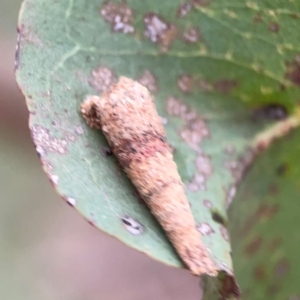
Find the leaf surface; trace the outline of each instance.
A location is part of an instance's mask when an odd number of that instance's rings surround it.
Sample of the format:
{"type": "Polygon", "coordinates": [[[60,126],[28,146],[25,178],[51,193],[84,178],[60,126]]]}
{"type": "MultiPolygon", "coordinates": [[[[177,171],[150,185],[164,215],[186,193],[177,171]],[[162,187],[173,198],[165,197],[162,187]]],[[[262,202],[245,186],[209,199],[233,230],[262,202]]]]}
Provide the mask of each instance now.
{"type": "Polygon", "coordinates": [[[235,200],[229,210],[229,217],[231,221],[229,227],[233,251],[233,258],[235,274],[243,292],[243,299],[255,299],[259,300],[270,299],[288,299],[295,300],[300,298],[300,288],[296,279],[299,278],[299,256],[300,236],[298,226],[300,204],[299,199],[300,181],[299,183],[300,174],[299,159],[300,131],[298,129],[291,134],[276,143],[265,153],[260,156],[240,187],[235,200]],[[265,180],[256,180],[262,173],[265,180]]]}
{"type": "Polygon", "coordinates": [[[35,144],[45,170],[55,187],[65,200],[98,228],[118,238],[125,243],[171,266],[182,267],[181,262],[163,232],[113,157],[108,155],[107,144],[101,132],[88,128],[80,113],[80,105],[87,94],[100,94],[121,76],[126,76],[140,81],[153,93],[158,111],[164,121],[169,144],[174,148],[174,157],[181,175],[197,226],[219,269],[232,274],[231,250],[227,229],[228,220],[226,210],[235,194],[237,185],[241,180],[244,172],[260,150],[268,146],[272,140],[300,124],[296,106],[300,96],[300,75],[299,37],[295,29],[299,21],[299,1],[270,1],[244,2],[233,0],[223,3],[219,1],[195,0],[190,2],[174,1],[104,1],[66,0],[49,2],[45,0],[26,0],[22,6],[19,23],[19,40],[16,58],[17,81],[26,98],[30,114],[30,126],[35,144]]]}

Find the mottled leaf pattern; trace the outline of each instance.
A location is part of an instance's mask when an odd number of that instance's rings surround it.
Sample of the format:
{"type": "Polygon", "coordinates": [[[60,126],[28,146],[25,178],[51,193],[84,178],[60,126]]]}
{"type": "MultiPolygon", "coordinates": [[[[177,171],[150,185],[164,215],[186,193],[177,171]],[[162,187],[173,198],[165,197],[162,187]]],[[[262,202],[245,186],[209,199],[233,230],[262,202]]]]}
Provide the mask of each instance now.
{"type": "Polygon", "coordinates": [[[109,151],[103,135],[87,126],[80,113],[80,104],[88,94],[101,94],[122,75],[138,80],[153,93],[158,111],[162,117],[180,174],[186,186],[186,192],[198,227],[209,250],[221,270],[232,273],[231,251],[227,229],[228,221],[226,210],[235,194],[237,185],[258,152],[268,146],[274,137],[280,136],[299,125],[297,106],[300,96],[300,41],[297,29],[300,21],[300,2],[296,0],[258,1],[219,0],[163,1],[110,1],[64,0],[60,1],[26,0],[22,6],[19,23],[19,40],[16,58],[17,81],[26,98],[30,114],[30,126],[35,144],[46,172],[62,197],[94,225],[131,246],[167,264],[178,267],[182,264],[159,226],[109,151]]]}

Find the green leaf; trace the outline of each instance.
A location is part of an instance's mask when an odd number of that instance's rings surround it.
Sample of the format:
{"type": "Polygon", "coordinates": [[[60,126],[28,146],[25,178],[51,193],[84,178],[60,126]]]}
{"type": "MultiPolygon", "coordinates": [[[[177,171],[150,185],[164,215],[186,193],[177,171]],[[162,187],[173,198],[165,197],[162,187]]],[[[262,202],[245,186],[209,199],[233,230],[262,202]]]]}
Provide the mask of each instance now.
{"type": "MultiPolygon", "coordinates": [[[[204,240],[219,268],[228,274],[232,274],[231,250],[227,232],[227,209],[245,170],[252,162],[258,152],[269,145],[275,137],[283,135],[290,129],[300,124],[296,106],[300,96],[299,83],[300,64],[299,60],[300,42],[295,30],[300,18],[299,0],[270,2],[266,1],[246,2],[231,0],[222,5],[221,1],[197,0],[184,3],[178,0],[168,1],[104,1],[64,0],[51,3],[45,0],[26,0],[22,6],[19,23],[19,40],[16,58],[17,81],[26,98],[30,114],[30,126],[35,144],[46,172],[61,196],[95,226],[156,259],[172,266],[181,267],[181,262],[161,229],[135,191],[133,186],[118,166],[114,157],[107,155],[107,143],[100,132],[90,129],[85,123],[80,113],[80,105],[87,94],[100,94],[121,75],[141,81],[153,93],[159,114],[164,118],[168,141],[174,148],[174,158],[186,187],[186,191],[196,222],[204,240]],[[273,119],[284,119],[275,125],[273,119]]],[[[221,272],[219,280],[226,297],[233,293],[233,287],[228,290],[224,283],[225,278],[221,272]]],[[[218,293],[214,292],[210,299],[218,297],[218,293]]]]}
{"type": "Polygon", "coordinates": [[[254,299],[260,300],[269,299],[284,299],[295,300],[300,298],[300,288],[297,279],[300,275],[299,267],[300,263],[299,255],[300,237],[298,226],[300,204],[299,199],[300,184],[299,180],[300,176],[299,157],[300,131],[299,129],[277,143],[261,155],[241,185],[236,198],[229,211],[229,216],[231,221],[229,226],[233,251],[233,261],[237,278],[243,292],[243,300],[254,299]],[[262,174],[264,175],[264,180],[257,180],[262,174]]]}

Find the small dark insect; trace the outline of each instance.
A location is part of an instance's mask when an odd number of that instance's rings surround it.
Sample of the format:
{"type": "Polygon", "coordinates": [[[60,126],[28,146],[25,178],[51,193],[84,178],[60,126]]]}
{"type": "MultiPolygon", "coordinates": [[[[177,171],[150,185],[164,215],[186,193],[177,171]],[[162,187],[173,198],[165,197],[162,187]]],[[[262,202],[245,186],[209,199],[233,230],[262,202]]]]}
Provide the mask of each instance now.
{"type": "Polygon", "coordinates": [[[279,176],[284,176],[286,173],[288,169],[288,165],[285,163],[283,163],[277,167],[276,171],[279,176]]]}
{"type": "Polygon", "coordinates": [[[221,216],[219,212],[215,211],[212,211],[212,219],[216,222],[224,226],[226,226],[226,222],[223,216],[221,216]]]}
{"type": "Polygon", "coordinates": [[[109,147],[102,147],[101,150],[101,152],[104,157],[107,157],[113,155],[112,149],[109,147]]]}
{"type": "Polygon", "coordinates": [[[287,109],[282,105],[280,104],[267,104],[267,105],[256,108],[253,112],[252,116],[254,120],[266,119],[271,120],[282,120],[288,117],[287,109]]]}

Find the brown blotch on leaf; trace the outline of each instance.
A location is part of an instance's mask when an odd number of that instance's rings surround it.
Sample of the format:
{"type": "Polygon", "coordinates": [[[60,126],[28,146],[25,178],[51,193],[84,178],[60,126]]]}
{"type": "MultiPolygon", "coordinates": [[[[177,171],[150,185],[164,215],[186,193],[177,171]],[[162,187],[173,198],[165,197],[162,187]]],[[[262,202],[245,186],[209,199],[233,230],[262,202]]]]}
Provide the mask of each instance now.
{"type": "Polygon", "coordinates": [[[180,137],[189,145],[191,149],[192,149],[198,153],[195,164],[197,169],[196,174],[194,175],[192,180],[188,183],[188,187],[190,191],[195,192],[199,190],[206,190],[206,182],[208,178],[212,173],[212,169],[210,161],[210,157],[202,152],[199,144],[201,143],[203,139],[209,136],[209,132],[207,127],[205,121],[198,116],[195,111],[188,108],[186,104],[179,100],[173,97],[169,97],[167,101],[167,110],[168,114],[181,118],[185,122],[182,128],[179,132],[180,137]]]}
{"type": "Polygon", "coordinates": [[[265,267],[262,265],[257,265],[254,269],[254,275],[255,279],[257,279],[259,281],[264,280],[266,277],[265,267]]]}
{"type": "Polygon", "coordinates": [[[109,1],[106,1],[101,5],[100,12],[101,15],[105,21],[111,24],[111,28],[113,32],[131,33],[135,31],[135,30],[132,24],[134,18],[132,10],[129,8],[126,1],[122,1],[121,3],[117,3],[109,1]]]}
{"type": "Polygon", "coordinates": [[[167,52],[177,35],[177,30],[176,26],[167,22],[160,16],[156,14],[151,12],[146,14],[143,19],[145,26],[144,35],[148,38],[153,42],[159,44],[161,49],[163,52],[167,52]]]}
{"type": "Polygon", "coordinates": [[[230,171],[234,179],[235,177],[235,179],[239,178],[240,175],[238,171],[240,169],[239,166],[238,162],[236,161],[225,161],[223,164],[224,167],[230,171]],[[237,173],[239,174],[236,174],[237,173]]]}
{"type": "Polygon", "coordinates": [[[257,14],[254,18],[255,19],[253,19],[255,23],[262,23],[263,20],[261,14],[257,14]]]}
{"type": "MultiPolygon", "coordinates": [[[[153,99],[148,90],[137,82],[125,77],[121,77],[118,83],[114,85],[100,97],[94,96],[89,96],[81,106],[83,115],[88,124],[100,127],[115,155],[141,196],[145,201],[153,214],[162,226],[177,252],[193,274],[200,275],[204,273],[215,277],[218,273],[215,263],[210,257],[208,250],[201,240],[201,236],[197,228],[184,191],[184,187],[166,140],[166,135],[161,119],[156,110],[153,99]]],[[[140,231],[140,227],[135,225],[129,216],[123,216],[122,221],[128,231],[134,234],[140,231]]]]}
{"type": "Polygon", "coordinates": [[[192,4],[190,2],[186,2],[182,4],[178,7],[177,12],[176,14],[178,18],[182,18],[182,17],[186,16],[191,9],[192,8],[192,4]]]}
{"type": "Polygon", "coordinates": [[[74,134],[68,133],[66,136],[69,141],[74,142],[76,141],[76,136],[72,135],[74,134]]]}
{"type": "Polygon", "coordinates": [[[280,279],[287,274],[290,269],[290,265],[289,261],[285,258],[281,258],[276,264],[274,269],[274,273],[275,277],[280,279]]]}
{"type": "Polygon", "coordinates": [[[203,200],[203,205],[208,208],[211,209],[213,208],[213,205],[211,201],[206,199],[203,200]]]}
{"type": "Polygon", "coordinates": [[[271,22],[268,26],[269,30],[275,33],[278,33],[279,31],[279,24],[275,22],[271,22]]]}
{"type": "Polygon", "coordinates": [[[245,248],[245,253],[250,256],[253,255],[258,252],[262,244],[262,238],[260,237],[257,237],[253,238],[250,242],[245,248]]]}
{"type": "Polygon", "coordinates": [[[279,204],[262,204],[258,210],[257,214],[259,218],[265,219],[269,219],[276,215],[279,211],[279,204]]]}
{"type": "Polygon", "coordinates": [[[281,164],[276,168],[276,172],[278,175],[279,176],[283,176],[287,173],[288,169],[288,165],[287,163],[283,163],[281,164]]]}
{"type": "Polygon", "coordinates": [[[212,0],[192,0],[193,7],[194,5],[195,7],[198,6],[204,7],[209,6],[209,5],[211,1],[212,0]]]}
{"type": "Polygon", "coordinates": [[[247,235],[252,228],[259,220],[260,219],[269,219],[278,213],[279,209],[279,205],[277,204],[262,204],[248,219],[245,223],[245,224],[241,230],[240,233],[241,236],[247,235]]]}
{"type": "Polygon", "coordinates": [[[29,26],[25,27],[24,23],[17,27],[18,33],[18,46],[20,42],[25,42],[33,45],[39,48],[42,48],[44,45],[41,39],[37,36],[35,31],[29,26]]]}
{"type": "Polygon", "coordinates": [[[226,202],[225,200],[226,208],[228,209],[232,202],[236,194],[236,184],[231,184],[227,190],[226,193],[226,202]]]}
{"type": "Polygon", "coordinates": [[[207,236],[205,235],[210,235],[215,232],[211,226],[206,222],[201,222],[203,223],[199,223],[197,226],[198,231],[202,234],[200,235],[207,236]]]}
{"type": "Polygon", "coordinates": [[[36,146],[36,150],[41,157],[45,155],[49,152],[51,152],[61,154],[67,154],[68,152],[68,144],[66,140],[65,139],[61,139],[54,137],[50,134],[49,130],[39,125],[32,125],[31,129],[33,140],[36,146]]]}
{"type": "Polygon", "coordinates": [[[183,40],[188,44],[193,44],[198,42],[201,38],[202,37],[200,31],[197,27],[189,27],[188,29],[183,32],[183,40]]]}
{"type": "Polygon", "coordinates": [[[192,181],[188,183],[188,187],[190,191],[195,192],[199,190],[205,191],[206,189],[206,183],[207,179],[211,176],[213,170],[210,162],[210,158],[206,155],[202,153],[200,155],[199,153],[196,159],[196,166],[197,170],[195,175],[193,177],[192,181]]]}
{"type": "Polygon", "coordinates": [[[214,83],[214,87],[217,92],[218,90],[218,92],[226,95],[230,93],[233,89],[237,87],[238,84],[236,80],[235,80],[222,79],[214,83]]]}
{"type": "Polygon", "coordinates": [[[243,237],[249,233],[251,229],[255,226],[258,221],[258,212],[256,212],[250,216],[246,221],[245,224],[239,233],[240,236],[243,237]]]}
{"type": "MultiPolygon", "coordinates": [[[[200,152],[201,150],[199,146],[199,145],[202,141],[204,138],[209,137],[209,133],[208,129],[204,120],[198,117],[199,118],[192,119],[191,121],[187,122],[180,132],[181,137],[191,148],[197,152],[200,152]]],[[[207,157],[204,153],[202,157],[207,157]]]]}
{"type": "Polygon", "coordinates": [[[227,228],[223,226],[220,226],[220,230],[221,234],[224,239],[224,240],[228,242],[229,240],[229,236],[227,228]]]}
{"type": "Polygon", "coordinates": [[[229,170],[232,176],[235,181],[235,184],[239,183],[250,166],[254,159],[257,154],[257,152],[252,149],[247,149],[244,155],[237,158],[237,160],[229,161],[225,161],[224,163],[224,167],[229,170]]]}
{"type": "Polygon", "coordinates": [[[167,107],[166,109],[168,114],[172,116],[176,116],[182,119],[184,123],[182,130],[180,131],[180,135],[185,142],[194,150],[200,153],[200,149],[199,144],[204,138],[209,136],[209,132],[207,127],[205,121],[199,117],[195,111],[188,108],[186,104],[185,104],[180,100],[174,97],[169,97],[167,100],[167,107]]]}
{"type": "Polygon", "coordinates": [[[184,74],[178,78],[177,83],[178,86],[182,92],[187,93],[191,93],[193,89],[194,85],[194,80],[193,76],[186,74],[184,74]]]}
{"type": "Polygon", "coordinates": [[[286,67],[286,69],[285,78],[289,80],[295,84],[296,85],[300,87],[300,55],[297,55],[293,61],[285,63],[286,67]]]}
{"type": "Polygon", "coordinates": [[[89,80],[89,84],[98,92],[101,93],[107,91],[112,84],[116,82],[116,78],[113,71],[109,68],[103,66],[99,66],[99,68],[95,70],[92,70],[91,75],[92,75],[89,80]]]}
{"type": "Polygon", "coordinates": [[[84,130],[82,126],[78,125],[80,126],[75,126],[75,133],[78,135],[83,135],[84,134],[84,130]]]}
{"type": "Polygon", "coordinates": [[[138,82],[144,86],[149,90],[152,92],[158,92],[157,80],[153,73],[148,70],[145,70],[142,75],[138,78],[138,82]]]}

